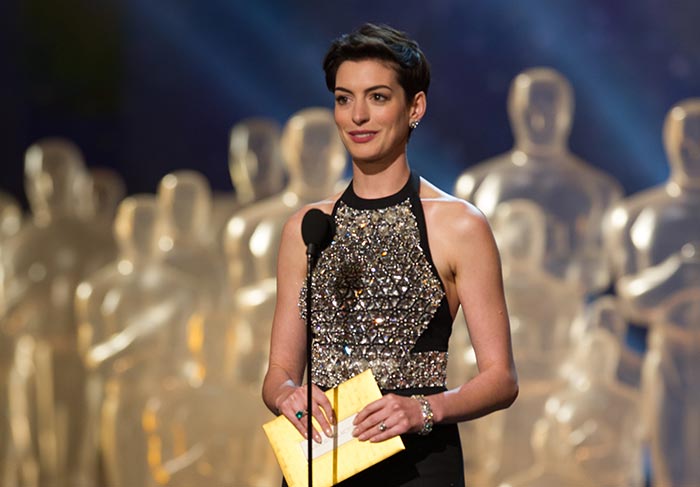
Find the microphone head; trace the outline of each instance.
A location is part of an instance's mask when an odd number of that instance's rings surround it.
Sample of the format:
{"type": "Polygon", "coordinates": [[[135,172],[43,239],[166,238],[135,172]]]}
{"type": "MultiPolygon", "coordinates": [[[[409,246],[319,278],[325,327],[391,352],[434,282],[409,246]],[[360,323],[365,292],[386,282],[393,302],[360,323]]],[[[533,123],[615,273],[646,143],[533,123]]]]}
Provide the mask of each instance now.
{"type": "Polygon", "coordinates": [[[332,216],[327,214],[316,208],[312,208],[304,216],[301,225],[302,239],[309,249],[313,248],[316,254],[328,246],[332,240],[335,230],[334,222],[332,216]]]}

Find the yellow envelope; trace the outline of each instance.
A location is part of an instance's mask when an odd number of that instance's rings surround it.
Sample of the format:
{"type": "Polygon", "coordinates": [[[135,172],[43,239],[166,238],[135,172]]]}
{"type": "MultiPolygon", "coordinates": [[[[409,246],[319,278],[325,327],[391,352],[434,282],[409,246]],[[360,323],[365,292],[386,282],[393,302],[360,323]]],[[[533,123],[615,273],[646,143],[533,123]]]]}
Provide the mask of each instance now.
{"type": "MultiPolygon", "coordinates": [[[[329,487],[383,460],[405,448],[399,435],[380,443],[361,442],[352,436],[352,421],[357,413],[368,404],[380,398],[381,393],[371,370],[368,369],[325,393],[331,403],[337,419],[336,432],[333,438],[328,438],[321,432],[322,444],[313,442],[313,487],[329,487]]],[[[285,416],[280,416],[262,426],[273,449],[281,469],[290,487],[308,487],[307,441],[285,416]]],[[[318,425],[314,418],[314,426],[321,431],[318,425]]]]}

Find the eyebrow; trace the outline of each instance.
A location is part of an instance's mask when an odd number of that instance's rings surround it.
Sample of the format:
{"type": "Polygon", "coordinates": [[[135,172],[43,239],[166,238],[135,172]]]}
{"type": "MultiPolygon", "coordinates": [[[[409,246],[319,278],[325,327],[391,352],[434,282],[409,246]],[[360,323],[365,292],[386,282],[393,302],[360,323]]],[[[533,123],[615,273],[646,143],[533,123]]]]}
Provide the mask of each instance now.
{"type": "MultiPolygon", "coordinates": [[[[368,88],[364,90],[365,93],[373,91],[379,89],[388,89],[389,91],[393,91],[391,87],[387,85],[376,85],[368,88]]],[[[351,90],[340,86],[336,86],[334,90],[335,91],[344,91],[342,92],[352,93],[352,91],[351,90]]]]}

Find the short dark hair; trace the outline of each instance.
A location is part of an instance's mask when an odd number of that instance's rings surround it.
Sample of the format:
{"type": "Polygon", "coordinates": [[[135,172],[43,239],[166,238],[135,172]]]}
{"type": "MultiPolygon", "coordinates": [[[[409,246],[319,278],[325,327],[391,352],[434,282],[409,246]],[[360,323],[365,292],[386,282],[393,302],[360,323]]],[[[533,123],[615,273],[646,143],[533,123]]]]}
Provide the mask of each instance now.
{"type": "Polygon", "coordinates": [[[406,97],[409,102],[420,90],[427,94],[430,81],[430,67],[428,61],[416,42],[405,33],[386,25],[377,25],[370,23],[365,23],[353,32],[341,36],[334,40],[324,58],[323,63],[327,88],[332,92],[335,90],[336,73],[340,65],[345,61],[356,61],[368,59],[379,59],[387,62],[394,68],[399,83],[405,91],[406,97]]]}

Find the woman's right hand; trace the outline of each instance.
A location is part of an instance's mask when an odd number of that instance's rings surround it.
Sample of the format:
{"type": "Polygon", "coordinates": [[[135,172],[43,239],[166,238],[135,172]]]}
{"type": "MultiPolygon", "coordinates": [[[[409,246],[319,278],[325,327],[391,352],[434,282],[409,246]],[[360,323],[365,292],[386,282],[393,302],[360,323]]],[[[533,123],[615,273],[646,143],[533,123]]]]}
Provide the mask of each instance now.
{"type": "MultiPolygon", "coordinates": [[[[308,407],[307,406],[307,389],[306,385],[298,386],[290,384],[284,384],[274,404],[281,415],[282,414],[294,425],[305,438],[307,438],[308,407]]],[[[320,388],[312,383],[312,402],[311,413],[325,433],[329,437],[333,437],[333,426],[336,422],[336,418],[329,400],[320,388]]],[[[318,431],[314,427],[313,432],[313,438],[317,443],[321,443],[321,437],[318,431]]]]}

